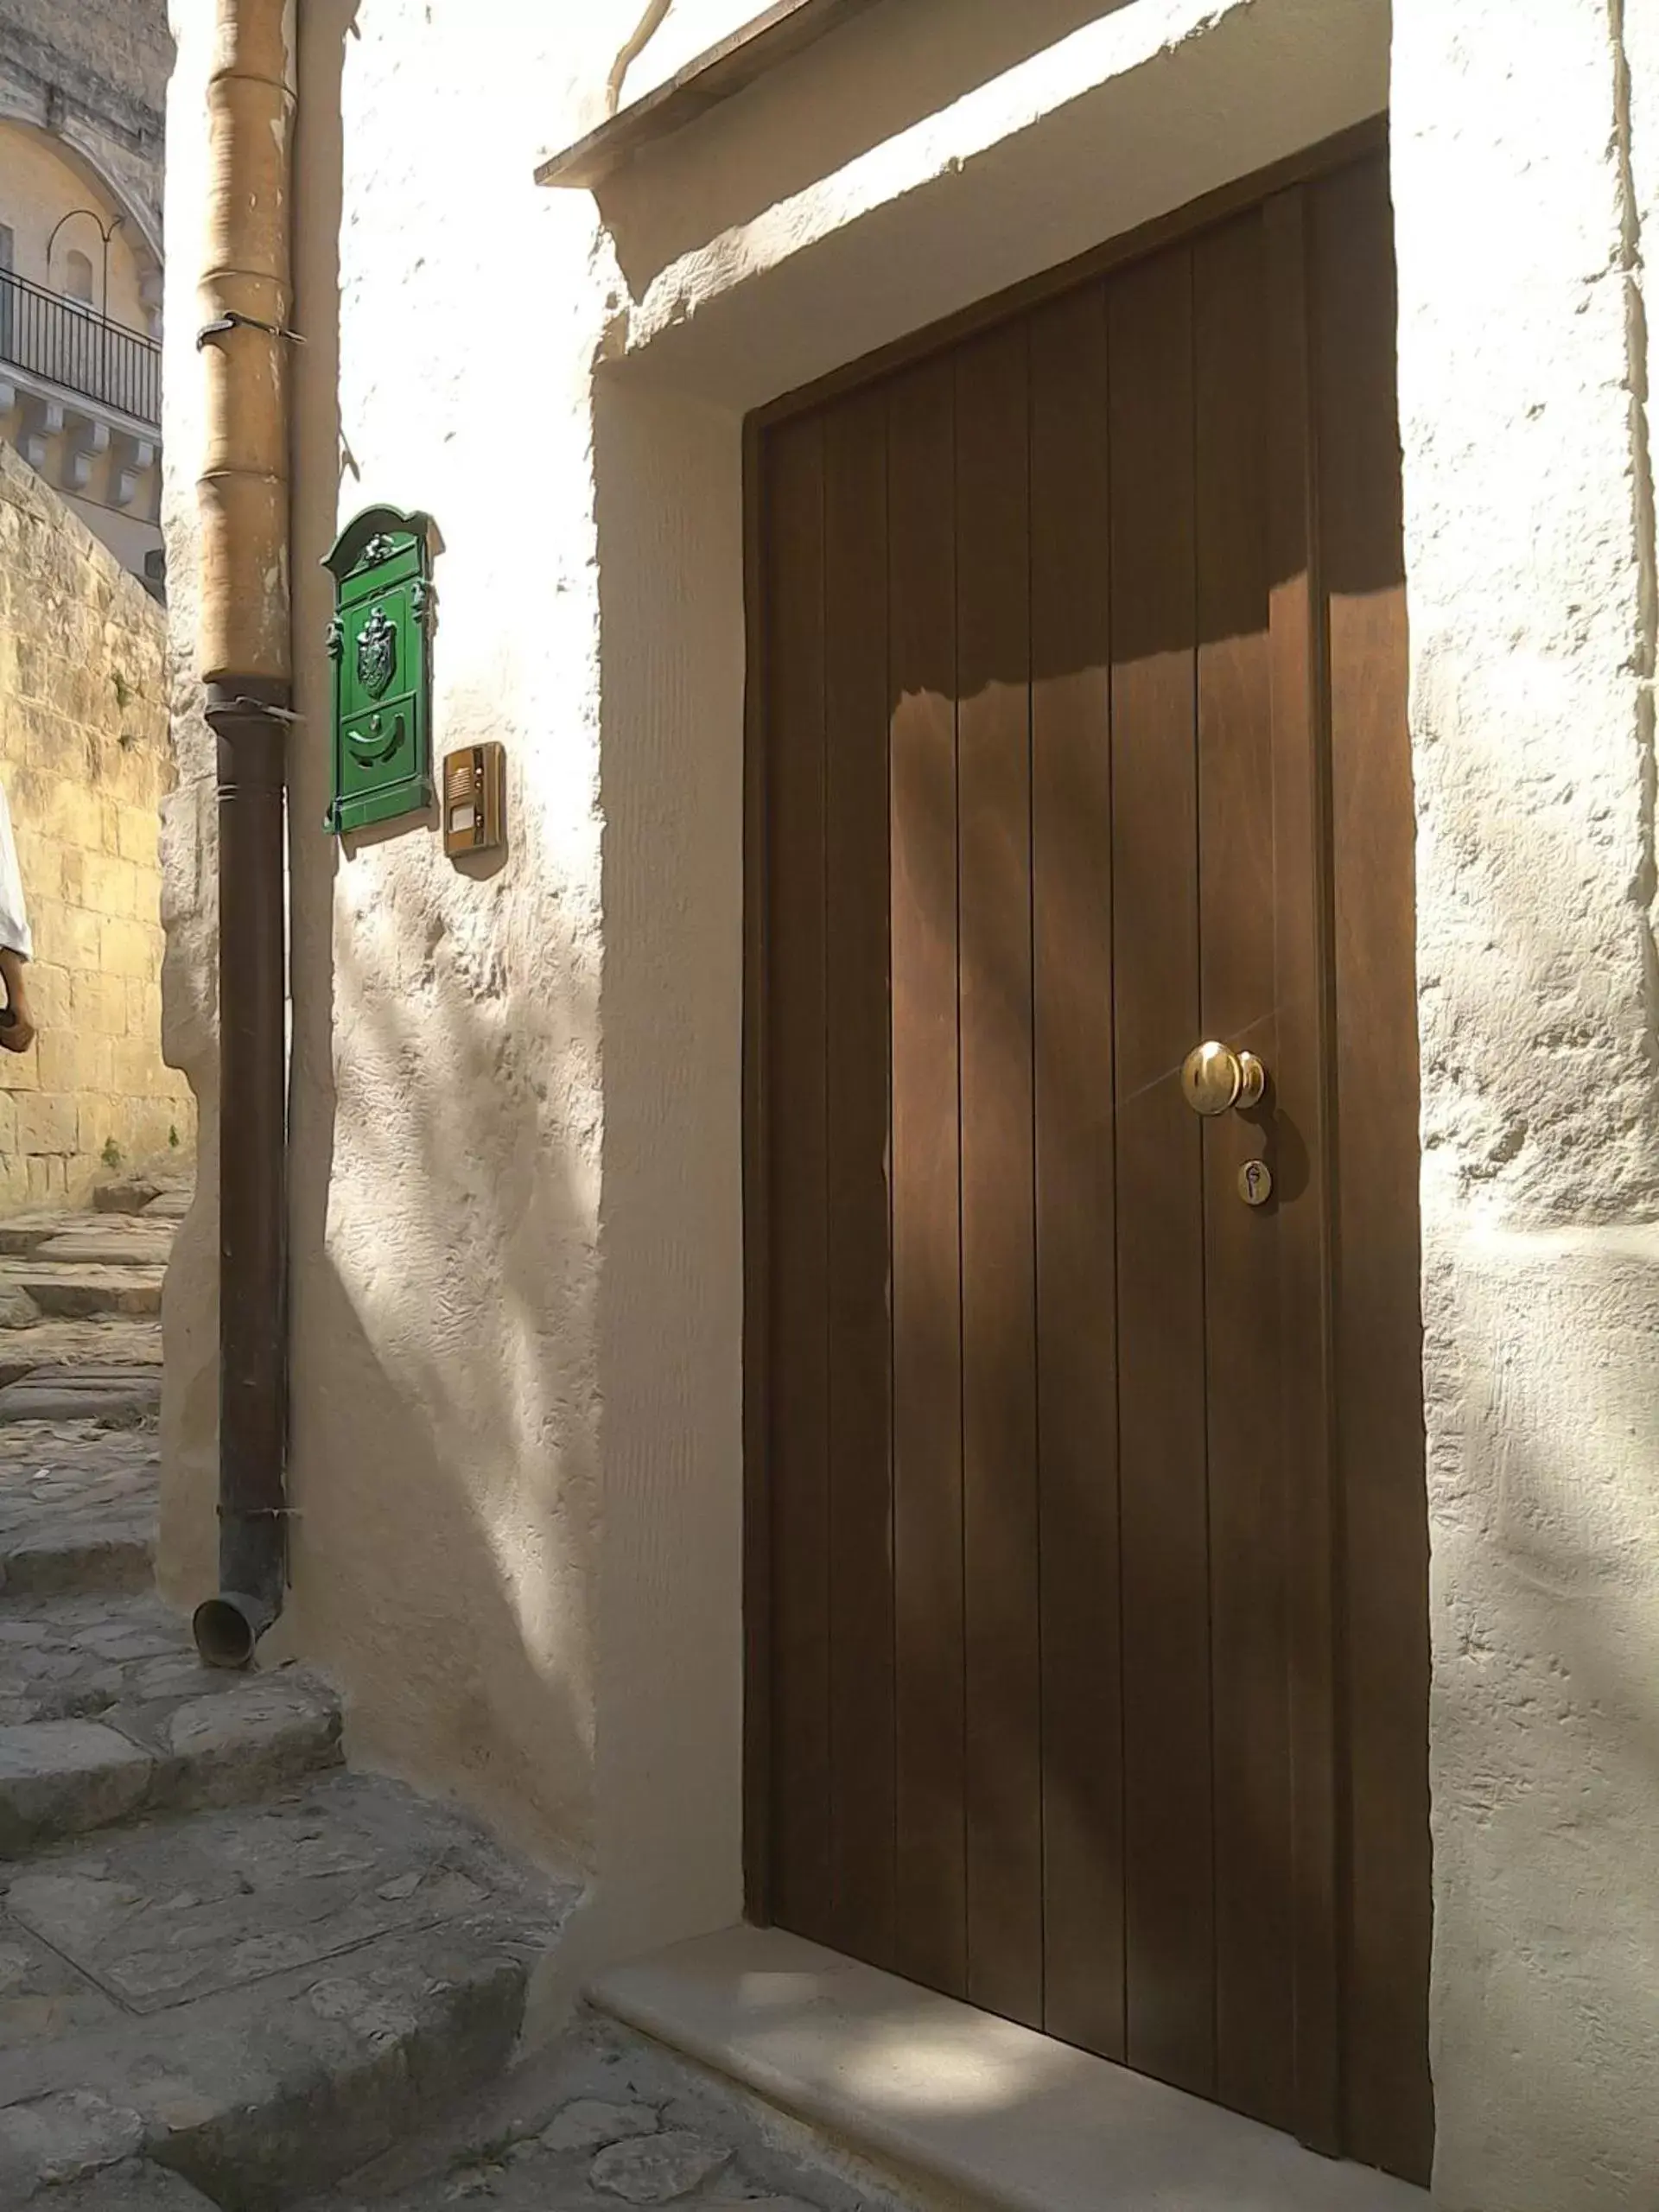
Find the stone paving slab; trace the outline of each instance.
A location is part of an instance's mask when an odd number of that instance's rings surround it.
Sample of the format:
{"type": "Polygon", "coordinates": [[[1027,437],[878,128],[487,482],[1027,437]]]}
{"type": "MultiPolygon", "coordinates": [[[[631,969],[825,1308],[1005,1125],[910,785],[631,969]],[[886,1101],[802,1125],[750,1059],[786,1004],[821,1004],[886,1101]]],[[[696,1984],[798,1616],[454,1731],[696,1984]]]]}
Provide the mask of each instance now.
{"type": "Polygon", "coordinates": [[[99,1215],[141,1216],[163,1205],[176,1205],[181,1214],[188,1210],[194,1187],[191,1177],[158,1173],[134,1176],[96,1187],[92,1193],[92,1207],[99,1215]]]}
{"type": "Polygon", "coordinates": [[[22,1290],[44,1316],[84,1319],[105,1314],[134,1316],[159,1314],[164,1268],[158,1265],[95,1265],[41,1260],[32,1257],[0,1260],[0,1300],[11,1290],[22,1290]]]}
{"type": "Polygon", "coordinates": [[[340,1763],[339,1703],[330,1688],[297,1667],[266,1676],[215,1674],[193,1663],[190,1671],[173,1670],[166,1695],[145,1697],[158,1683],[123,1681],[124,1694],[96,1718],[43,1721],[0,1730],[0,1860],[16,1860],[67,1838],[84,1836],[144,1812],[238,1805],[340,1763]]]}
{"type": "Polygon", "coordinates": [[[151,1508],[137,1507],[67,1519],[64,1525],[0,1546],[0,1589],[15,1597],[69,1595],[92,1590],[114,1595],[138,1592],[153,1582],[156,1516],[151,1508]]]}
{"type": "Polygon", "coordinates": [[[100,1428],[135,1427],[159,1416],[162,1379],[159,1365],[130,1363],[123,1364],[42,1364],[0,1389],[0,1422],[13,1424],[27,1421],[89,1421],[100,1428]]]}
{"type": "Polygon", "coordinates": [[[0,1610],[0,1727],[19,1727],[30,1721],[80,1721],[125,1700],[142,1707],[167,1697],[194,1697],[204,1683],[235,1683],[241,1676],[206,1673],[181,1621],[156,1597],[107,1597],[101,1592],[71,1597],[10,1597],[0,1610]]]}
{"type": "Polygon", "coordinates": [[[66,1592],[88,1587],[120,1592],[149,1586],[159,1484],[156,1437],[146,1432],[112,1433],[92,1422],[33,1422],[0,1428],[0,1583],[9,1596],[66,1592]]]}
{"type": "Polygon", "coordinates": [[[0,1218],[0,1255],[24,1254],[37,1249],[41,1241],[59,1235],[88,1233],[113,1238],[128,1235],[141,1240],[175,1233],[175,1226],[164,1214],[149,1215],[143,1207],[121,1213],[96,1207],[73,1209],[34,1208],[0,1218]]]}
{"type": "Polygon", "coordinates": [[[114,1316],[89,1320],[41,1320],[24,1331],[0,1331],[0,1390],[42,1369],[84,1365],[141,1367],[159,1371],[163,1362],[160,1319],[114,1316]]]}
{"type": "Polygon", "coordinates": [[[211,2202],[178,2176],[146,2160],[125,2161],[105,2173],[63,2188],[55,2187],[30,2200],[42,2212],[216,2212],[211,2202]]]}
{"type": "Polygon", "coordinates": [[[118,2005],[64,1959],[0,1912],[0,2053],[42,2043],[119,2020],[121,2014],[118,2005]]]}
{"type": "Polygon", "coordinates": [[[171,1255],[175,1232],[174,1224],[162,1220],[101,1217],[92,1225],[60,1226],[54,1233],[34,1247],[29,1256],[33,1262],[121,1267],[137,1265],[164,1267],[171,1255]]]}
{"type": "Polygon", "coordinates": [[[160,1700],[197,1695],[203,1686],[234,1683],[243,1678],[202,1669],[183,1624],[154,1596],[116,1596],[95,1593],[12,1597],[0,1606],[0,1727],[36,1721],[90,1717],[124,1700],[142,1707],[160,1700]]]}
{"type": "Polygon", "coordinates": [[[128,1817],[143,1804],[150,1785],[154,1763],[142,1750],[99,1720],[65,1719],[0,1730],[0,1860],[18,1859],[43,1842],[104,1827],[128,1817]]]}
{"type": "Polygon", "coordinates": [[[118,2006],[118,2018],[0,2053],[0,2205],[22,2202],[49,2174],[68,2181],[144,2154],[177,2171],[216,2203],[268,2212],[386,2152],[447,2102],[481,2088],[505,2067],[518,2033],[530,1964],[554,1942],[575,1892],[524,1875],[462,1816],[389,1782],[343,1777],[263,1809],[154,1823],[92,1853],[83,1847],[47,1855],[22,1875],[29,1912],[55,1930],[48,1946],[98,1991],[118,2006]],[[307,1891],[344,1933],[340,1901],[348,1890],[365,1905],[351,1948],[296,1960],[285,1936],[315,1951],[320,1929],[307,1891]],[[190,1970],[168,1975],[161,1939],[163,1898],[190,1970]],[[165,2000],[160,2018],[122,2001],[116,1978],[165,2000]],[[138,1887],[170,1866],[174,1886],[138,1887]],[[136,1964],[154,1961],[164,1987],[136,1964]]]}
{"type": "Polygon", "coordinates": [[[102,1225],[105,1217],[95,1211],[54,1209],[31,1209],[0,1219],[0,1256],[24,1256],[35,1251],[46,1239],[75,1227],[102,1225]]]}
{"type": "Polygon", "coordinates": [[[391,1820],[383,1785],[345,1776],[283,1801],[235,1808],[185,1822],[155,1823],[38,1857],[16,1872],[4,1893],[7,1911],[135,2013],[150,2013],[344,1954],[389,1932],[452,1922],[490,1905],[502,1872],[459,1836],[445,1847],[425,1818],[411,1825],[401,1803],[391,1820]]]}
{"type": "Polygon", "coordinates": [[[474,2139],[464,2147],[434,2136],[411,2142],[301,2209],[305,2212],[607,2212],[628,2204],[696,2207],[702,2212],[745,2206],[751,2212],[908,2212],[917,2202],[772,2113],[763,2112],[664,2050],[586,2014],[553,2050],[524,2063],[493,2097],[479,2101],[471,2121],[474,2139]]]}

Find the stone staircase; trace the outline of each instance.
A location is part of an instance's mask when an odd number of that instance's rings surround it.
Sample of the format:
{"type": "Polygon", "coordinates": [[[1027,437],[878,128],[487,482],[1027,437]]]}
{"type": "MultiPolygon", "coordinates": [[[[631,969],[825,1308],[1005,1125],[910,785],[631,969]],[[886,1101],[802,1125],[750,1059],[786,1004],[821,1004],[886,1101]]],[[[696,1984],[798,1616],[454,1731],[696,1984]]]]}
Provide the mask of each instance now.
{"type": "Polygon", "coordinates": [[[232,1675],[200,1668],[184,1625],[153,1594],[161,1274],[188,1194],[139,1191],[132,1211],[0,1223],[0,2204],[69,2212],[278,2207],[349,2173],[499,2074],[516,2047],[531,1964],[553,1943],[571,1895],[518,1869],[463,1817],[391,1782],[342,1770],[340,1704],[327,1683],[297,1666],[232,1675]]]}
{"type": "Polygon", "coordinates": [[[531,1970],[555,1948],[575,1892],[526,1872],[456,1809],[342,1765],[340,1704],[327,1683],[298,1665],[238,1676],[201,1669],[181,1623],[149,1591],[157,1476],[151,1435],[78,1423],[10,1422],[0,1435],[0,2211],[61,2212],[615,2212],[619,2204],[684,2206],[698,2212],[899,2212],[911,2202],[620,2023],[583,2013],[563,2037],[525,2056],[519,2041],[531,1970]]]}
{"type": "Polygon", "coordinates": [[[530,1965],[554,1942],[570,1895],[524,1874],[460,1815],[388,1781],[342,1770],[340,1707],[328,1685],[297,1666],[238,1676],[200,1669],[183,1624],[137,1583],[137,1560],[149,1561],[156,1470],[144,1437],[14,1421],[0,1438],[0,2205],[105,2212],[131,2206],[276,2208],[354,2170],[505,2067],[518,2040],[530,1965]]]}
{"type": "Polygon", "coordinates": [[[89,1211],[25,1213],[0,1220],[0,1425],[25,1421],[93,1420],[106,1426],[137,1421],[159,1411],[162,1361],[160,1313],[162,1280],[176,1228],[190,1204],[190,1185],[181,1178],[153,1178],[109,1184],[98,1191],[89,1211]]]}

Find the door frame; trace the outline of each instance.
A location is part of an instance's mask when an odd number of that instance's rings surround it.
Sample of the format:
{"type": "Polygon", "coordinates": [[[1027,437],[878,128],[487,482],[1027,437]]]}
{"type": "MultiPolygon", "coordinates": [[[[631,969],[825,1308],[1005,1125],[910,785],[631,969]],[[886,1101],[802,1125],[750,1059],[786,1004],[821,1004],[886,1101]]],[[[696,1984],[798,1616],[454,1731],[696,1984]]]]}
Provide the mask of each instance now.
{"type": "MultiPolygon", "coordinates": [[[[1380,116],[1224,187],[763,405],[744,422],[744,584],[746,628],[742,1132],[744,1274],[743,1400],[744,1770],[743,1861],[747,1916],[761,1926],[772,1919],[772,1710],[771,1396],[767,919],[769,887],[763,442],[772,427],[1027,313],[1037,305],[1260,207],[1287,288],[1300,287],[1306,254],[1300,202],[1293,191],[1387,152],[1388,118],[1380,116]]],[[[1299,1768],[1315,1779],[1294,1804],[1297,1859],[1325,1888],[1319,1941],[1298,1940],[1296,2132],[1306,2143],[1341,2154],[1342,1944],[1338,1910],[1346,1726],[1332,1669],[1298,1668],[1298,1680],[1324,1686],[1298,1700],[1290,1719],[1299,1768]]],[[[1269,522],[1281,545],[1295,550],[1284,634],[1300,631],[1296,671],[1284,671],[1306,698],[1291,719],[1305,723],[1310,775],[1303,799],[1311,880],[1313,1064],[1320,1072],[1306,1111],[1328,1130],[1334,1116],[1334,966],[1329,892],[1333,856],[1322,592],[1312,480],[1300,501],[1293,492],[1269,522]]],[[[1322,1294],[1316,1352],[1306,1370],[1308,1431],[1327,1436],[1323,1488],[1297,1531],[1299,1557],[1337,1559],[1338,1467],[1332,1300],[1322,1294]]],[[[1275,349],[1268,366],[1289,411],[1307,425],[1300,450],[1313,466],[1313,360],[1301,340],[1275,349]]],[[[1328,1142],[1321,1144],[1323,1201],[1308,1220],[1322,1281],[1332,1283],[1334,1193],[1328,1142]]],[[[1291,1631],[1334,1649],[1340,1591],[1332,1582],[1329,1602],[1310,1606],[1291,1631]]]]}

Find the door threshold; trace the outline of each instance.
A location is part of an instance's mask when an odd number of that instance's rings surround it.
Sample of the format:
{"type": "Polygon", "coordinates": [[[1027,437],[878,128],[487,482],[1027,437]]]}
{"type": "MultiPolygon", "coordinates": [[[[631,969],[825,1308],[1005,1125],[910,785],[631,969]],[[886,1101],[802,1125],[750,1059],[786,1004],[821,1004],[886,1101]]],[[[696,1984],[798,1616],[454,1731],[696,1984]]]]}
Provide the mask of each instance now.
{"type": "Polygon", "coordinates": [[[610,1969],[588,1992],[597,2007],[863,2152],[972,2204],[1019,2212],[1427,2212],[1424,2191],[1368,2169],[1324,2158],[1269,2127],[784,1932],[740,1926],[610,1969]]]}

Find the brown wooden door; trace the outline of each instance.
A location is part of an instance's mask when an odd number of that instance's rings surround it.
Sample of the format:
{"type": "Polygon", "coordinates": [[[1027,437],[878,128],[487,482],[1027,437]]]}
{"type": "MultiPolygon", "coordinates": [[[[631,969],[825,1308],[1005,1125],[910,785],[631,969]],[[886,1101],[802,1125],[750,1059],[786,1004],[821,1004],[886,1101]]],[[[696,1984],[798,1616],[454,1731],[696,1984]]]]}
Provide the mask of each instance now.
{"type": "Polygon", "coordinates": [[[1412,867],[1390,219],[1384,162],[1375,156],[1261,200],[760,424],[754,442],[751,1068],[752,1907],[759,1915],[1374,2164],[1424,2178],[1433,2130],[1427,2073],[1427,1550],[1419,1364],[1412,867]],[[1182,1096],[1183,1058],[1206,1037],[1256,1052],[1272,1078],[1262,1109],[1201,1122],[1182,1096]],[[1244,1205],[1237,1179],[1252,1158],[1274,1179],[1269,1204],[1244,1205]]]}

